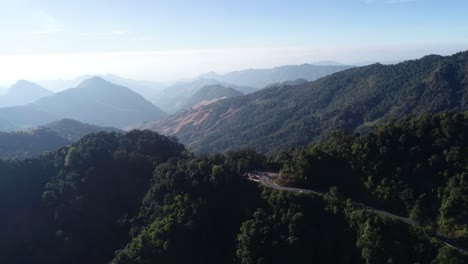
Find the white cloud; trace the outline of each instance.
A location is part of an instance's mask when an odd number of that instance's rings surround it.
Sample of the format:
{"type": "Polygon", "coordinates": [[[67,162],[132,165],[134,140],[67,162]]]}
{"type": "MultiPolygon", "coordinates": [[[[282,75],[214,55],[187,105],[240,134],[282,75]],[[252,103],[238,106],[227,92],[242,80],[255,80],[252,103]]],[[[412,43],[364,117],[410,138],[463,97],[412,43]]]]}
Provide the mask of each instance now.
{"type": "Polygon", "coordinates": [[[64,30],[64,26],[63,22],[62,22],[53,16],[41,10],[35,10],[32,14],[32,21],[34,25],[34,29],[31,31],[25,33],[28,34],[37,34],[41,35],[46,34],[51,34],[60,32],[64,30]]]}

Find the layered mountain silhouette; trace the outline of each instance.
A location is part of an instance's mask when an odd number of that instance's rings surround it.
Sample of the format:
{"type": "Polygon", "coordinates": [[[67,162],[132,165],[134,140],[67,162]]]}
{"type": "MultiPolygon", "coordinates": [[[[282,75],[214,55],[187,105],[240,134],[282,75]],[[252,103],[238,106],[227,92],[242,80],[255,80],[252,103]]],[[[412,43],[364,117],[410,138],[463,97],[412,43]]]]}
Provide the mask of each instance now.
{"type": "Polygon", "coordinates": [[[74,142],[89,134],[93,133],[104,132],[108,132],[123,133],[123,131],[119,129],[111,127],[106,127],[93,125],[86,123],[81,122],[71,119],[63,119],[56,121],[28,130],[29,131],[50,131],[54,132],[61,137],[71,142],[74,142]]]}
{"type": "Polygon", "coordinates": [[[22,131],[16,131],[7,133],[3,132],[0,132],[0,158],[5,159],[12,159],[25,158],[39,155],[47,151],[53,151],[59,148],[73,143],[88,134],[102,132],[114,132],[119,133],[123,131],[113,128],[96,126],[79,122],[75,120],[68,119],[64,119],[46,125],[22,131]]]}
{"type": "Polygon", "coordinates": [[[224,75],[219,75],[213,72],[210,72],[202,75],[198,78],[208,78],[215,79],[219,81],[242,86],[247,86],[259,88],[263,88],[274,83],[280,83],[299,79],[303,79],[309,81],[313,81],[317,79],[352,67],[347,65],[323,65],[303,64],[301,65],[291,65],[281,66],[270,69],[251,69],[231,72],[224,75]]]}
{"type": "MultiPolygon", "coordinates": [[[[156,96],[159,92],[167,86],[165,84],[157,82],[137,80],[130,79],[111,74],[104,74],[102,75],[95,75],[102,78],[107,81],[123,86],[127,87],[133,91],[140,94],[148,100],[156,96]]],[[[83,75],[71,80],[53,80],[38,82],[43,86],[57,92],[63,91],[73,87],[77,87],[80,83],[94,76],[92,75],[83,75]]]]}
{"type": "Polygon", "coordinates": [[[0,109],[0,123],[4,122],[16,129],[20,129],[40,125],[64,118],[68,118],[96,125],[118,127],[124,127],[134,123],[163,118],[165,113],[138,94],[123,86],[117,85],[107,81],[99,77],[93,77],[82,82],[78,87],[66,90],[38,100],[33,103],[23,106],[13,107],[0,109]]]}
{"type": "Polygon", "coordinates": [[[153,99],[152,102],[159,107],[161,107],[165,112],[173,113],[184,108],[186,102],[196,93],[203,87],[211,85],[220,85],[224,87],[230,87],[234,89],[243,93],[250,93],[256,91],[257,89],[252,87],[240,86],[223,82],[213,79],[200,78],[193,81],[177,83],[166,88],[153,99]]]}
{"type": "Polygon", "coordinates": [[[229,87],[225,87],[218,84],[213,85],[208,85],[203,87],[194,94],[190,99],[186,101],[182,108],[196,107],[208,104],[223,99],[240,96],[244,95],[244,94],[234,89],[229,87]]]}
{"type": "Polygon", "coordinates": [[[31,103],[27,105],[3,108],[0,108],[0,131],[12,131],[25,129],[41,125],[62,119],[63,117],[55,114],[44,111],[32,106],[31,103]]]}
{"type": "Polygon", "coordinates": [[[227,99],[194,109],[189,109],[171,116],[165,120],[146,124],[143,128],[150,128],[168,135],[175,135],[183,142],[200,152],[223,151],[232,149],[253,148],[263,152],[285,149],[306,144],[319,139],[336,130],[343,130],[349,132],[368,132],[377,125],[390,119],[430,112],[436,112],[448,110],[463,111],[468,110],[468,51],[446,57],[431,55],[418,60],[408,61],[394,65],[386,65],[377,64],[346,70],[315,81],[292,86],[275,86],[249,95],[227,99]]]}
{"type": "MultiPolygon", "coordinates": [[[[322,65],[330,62],[324,62],[319,65],[315,65],[309,64],[282,66],[270,69],[254,69],[231,72],[224,75],[220,75],[213,72],[207,73],[190,80],[177,82],[170,85],[158,82],[134,80],[117,76],[112,74],[96,75],[108,81],[129,88],[134,92],[138,93],[157,106],[169,113],[175,113],[185,107],[185,102],[201,88],[208,85],[213,85],[217,84],[226,87],[230,87],[243,93],[248,94],[262,89],[271,84],[279,84],[285,82],[293,82],[299,79],[310,81],[352,67],[350,66],[333,63],[335,65],[322,65]]],[[[53,80],[38,82],[43,86],[48,88],[53,91],[60,92],[79,85],[83,81],[92,77],[91,75],[83,75],[71,80],[53,80]]]]}
{"type": "Polygon", "coordinates": [[[6,94],[0,97],[0,107],[7,107],[27,104],[35,101],[43,97],[49,96],[54,93],[34,83],[24,80],[20,80],[13,85],[7,90],[6,94]]]}

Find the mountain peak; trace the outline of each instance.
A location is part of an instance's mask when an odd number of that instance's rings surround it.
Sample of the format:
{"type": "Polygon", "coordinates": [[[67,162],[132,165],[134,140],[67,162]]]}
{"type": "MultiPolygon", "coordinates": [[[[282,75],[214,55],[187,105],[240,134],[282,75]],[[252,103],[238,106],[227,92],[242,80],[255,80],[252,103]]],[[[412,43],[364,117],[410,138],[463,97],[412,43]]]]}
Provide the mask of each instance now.
{"type": "Polygon", "coordinates": [[[19,80],[9,88],[8,93],[9,94],[15,94],[27,96],[29,94],[39,94],[39,96],[44,96],[52,94],[52,92],[35,83],[22,79],[23,80],[19,80]]]}
{"type": "Polygon", "coordinates": [[[103,79],[102,77],[94,76],[83,81],[75,88],[66,90],[49,97],[39,100],[34,103],[34,108],[42,110],[48,113],[53,113],[62,118],[72,119],[91,124],[116,127],[125,127],[134,123],[162,118],[165,114],[164,112],[152,104],[139,94],[124,86],[112,83],[103,79]]]}
{"type": "Polygon", "coordinates": [[[78,86],[78,88],[84,88],[97,85],[101,85],[105,84],[106,85],[113,84],[98,76],[94,76],[89,78],[81,82],[78,86]]]}
{"type": "Polygon", "coordinates": [[[20,79],[14,84],[9,88],[12,89],[13,89],[21,87],[37,88],[38,87],[43,89],[46,90],[46,89],[42,87],[37,84],[30,81],[24,79],[20,79]]]}
{"type": "Polygon", "coordinates": [[[182,108],[182,109],[201,105],[205,105],[218,100],[228,98],[240,96],[244,95],[244,94],[234,89],[229,87],[225,87],[219,84],[214,84],[210,85],[207,85],[199,89],[190,99],[186,101],[182,108]]]}
{"type": "Polygon", "coordinates": [[[17,81],[13,86],[17,85],[26,84],[34,84],[34,83],[24,79],[21,79],[17,81]]]}
{"type": "Polygon", "coordinates": [[[205,73],[197,77],[196,79],[216,79],[216,78],[220,77],[220,75],[213,71],[211,71],[206,73],[205,73]]]}

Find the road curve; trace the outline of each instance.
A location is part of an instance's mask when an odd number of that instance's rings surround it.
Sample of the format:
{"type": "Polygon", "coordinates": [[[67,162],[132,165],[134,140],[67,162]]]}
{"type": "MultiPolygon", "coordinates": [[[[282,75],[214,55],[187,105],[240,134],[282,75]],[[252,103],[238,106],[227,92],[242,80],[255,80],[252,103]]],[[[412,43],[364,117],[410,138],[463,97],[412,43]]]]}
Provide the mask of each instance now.
{"type": "MultiPolygon", "coordinates": [[[[257,182],[269,188],[283,191],[287,191],[291,192],[312,194],[320,196],[324,196],[328,193],[313,190],[281,186],[276,184],[274,181],[275,178],[279,176],[279,173],[267,172],[255,172],[253,173],[248,173],[246,174],[250,180],[257,182]]],[[[353,205],[360,208],[365,209],[375,214],[396,219],[407,224],[417,227],[421,227],[415,221],[410,219],[406,217],[396,215],[389,212],[377,209],[362,203],[351,201],[353,205]]],[[[458,251],[463,254],[468,256],[468,250],[458,245],[449,238],[443,235],[441,232],[437,231],[435,235],[441,242],[450,247],[458,251]]]]}

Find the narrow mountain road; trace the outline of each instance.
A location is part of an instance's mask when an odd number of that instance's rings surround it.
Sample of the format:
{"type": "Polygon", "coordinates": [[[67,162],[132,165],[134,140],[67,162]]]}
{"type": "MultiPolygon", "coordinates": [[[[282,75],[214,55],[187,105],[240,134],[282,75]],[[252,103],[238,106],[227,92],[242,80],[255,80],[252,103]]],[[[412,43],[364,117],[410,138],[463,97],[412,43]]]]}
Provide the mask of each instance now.
{"type": "MultiPolygon", "coordinates": [[[[249,180],[259,183],[269,188],[275,189],[277,190],[308,194],[308,193],[320,196],[324,196],[328,193],[313,190],[281,186],[276,184],[274,181],[275,178],[279,176],[279,173],[265,172],[256,172],[254,173],[248,173],[247,175],[249,180]]],[[[406,217],[396,215],[386,211],[380,210],[364,204],[352,201],[352,204],[357,207],[368,210],[373,213],[379,215],[392,218],[416,227],[420,227],[415,221],[410,219],[406,217]]],[[[463,254],[468,256],[468,250],[458,245],[451,239],[442,234],[441,232],[437,231],[435,235],[438,239],[446,245],[458,251],[463,254]]]]}

